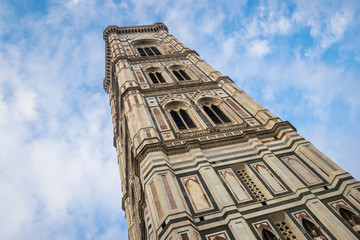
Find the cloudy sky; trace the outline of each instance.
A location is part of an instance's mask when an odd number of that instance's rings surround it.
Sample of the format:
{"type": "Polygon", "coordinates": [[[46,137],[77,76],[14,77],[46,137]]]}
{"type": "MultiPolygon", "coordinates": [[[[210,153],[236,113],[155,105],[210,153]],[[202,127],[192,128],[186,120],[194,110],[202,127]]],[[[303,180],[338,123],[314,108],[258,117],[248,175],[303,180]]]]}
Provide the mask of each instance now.
{"type": "Polygon", "coordinates": [[[356,178],[360,180],[360,126],[360,34],[359,1],[302,0],[296,1],[248,1],[244,0],[210,1],[186,1],[136,0],[132,1],[58,0],[49,1],[35,0],[0,0],[0,239],[126,239],[126,224],[121,205],[120,183],[115,150],[112,146],[112,127],[108,96],[102,88],[104,73],[104,44],[101,33],[109,25],[124,26],[164,22],[172,34],[222,73],[229,76],[245,91],[280,118],[291,122],[303,136],[356,178]]]}

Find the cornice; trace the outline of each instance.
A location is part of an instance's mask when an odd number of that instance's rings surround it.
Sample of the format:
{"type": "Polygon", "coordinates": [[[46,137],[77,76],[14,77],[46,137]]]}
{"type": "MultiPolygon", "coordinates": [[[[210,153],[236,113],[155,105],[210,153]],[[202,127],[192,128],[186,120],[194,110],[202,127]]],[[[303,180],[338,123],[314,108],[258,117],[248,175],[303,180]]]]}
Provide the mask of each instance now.
{"type": "Polygon", "coordinates": [[[162,30],[164,30],[168,32],[168,29],[166,25],[160,22],[158,22],[151,25],[130,26],[123,27],[119,27],[115,25],[111,25],[106,28],[103,32],[103,37],[104,41],[108,41],[108,37],[111,33],[122,34],[131,34],[135,33],[152,32],[156,32],[162,30]]]}
{"type": "Polygon", "coordinates": [[[197,52],[193,50],[188,49],[181,53],[174,53],[170,55],[164,55],[144,56],[128,56],[124,55],[122,56],[120,55],[115,58],[113,62],[113,64],[115,64],[119,61],[121,60],[125,60],[132,64],[141,63],[150,63],[156,61],[165,60],[163,61],[176,60],[187,58],[185,57],[190,54],[195,54],[198,56],[199,56],[197,52]]]}
{"type": "Polygon", "coordinates": [[[219,85],[221,81],[230,82],[234,82],[227,76],[222,76],[213,81],[205,82],[201,82],[200,84],[196,81],[197,82],[181,85],[167,85],[163,87],[152,88],[142,89],[141,87],[137,86],[129,87],[121,94],[120,95],[121,98],[126,98],[129,94],[133,93],[133,92],[142,94],[145,97],[160,95],[172,94],[182,92],[196,92],[199,90],[207,90],[215,88],[219,88],[219,85]]]}
{"type": "MultiPolygon", "coordinates": [[[[276,136],[280,131],[291,128],[295,131],[297,130],[288,121],[284,121],[275,124],[272,129],[268,129],[259,131],[253,128],[245,129],[239,132],[239,134],[230,136],[226,136],[222,138],[218,138],[214,139],[201,141],[198,136],[189,138],[184,138],[168,141],[149,144],[144,146],[135,158],[139,164],[148,154],[152,152],[161,151],[168,155],[172,155],[189,152],[192,149],[196,148],[205,149],[218,147],[240,143],[247,142],[249,139],[254,138],[262,139],[267,138],[270,136],[276,136]],[[185,142],[182,144],[172,145],[171,142],[185,142]]],[[[212,135],[221,134],[225,132],[217,132],[212,135]]]]}

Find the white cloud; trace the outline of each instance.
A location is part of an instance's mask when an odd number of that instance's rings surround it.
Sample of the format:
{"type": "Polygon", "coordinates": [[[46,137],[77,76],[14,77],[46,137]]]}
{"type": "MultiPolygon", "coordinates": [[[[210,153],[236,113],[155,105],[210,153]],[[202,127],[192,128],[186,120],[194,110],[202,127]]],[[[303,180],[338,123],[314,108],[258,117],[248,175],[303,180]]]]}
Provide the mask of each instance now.
{"type": "Polygon", "coordinates": [[[291,29],[292,25],[289,19],[285,18],[286,17],[281,17],[278,22],[277,25],[278,23],[277,29],[278,27],[279,32],[284,35],[289,33],[291,29]]]}
{"type": "Polygon", "coordinates": [[[294,13],[293,18],[295,22],[308,26],[311,28],[310,32],[315,41],[318,41],[323,49],[327,49],[334,43],[339,41],[343,39],[343,35],[344,33],[352,23],[354,19],[354,15],[356,14],[356,10],[359,6],[359,4],[354,2],[348,1],[336,1],[332,2],[324,1],[297,1],[296,7],[296,11],[294,13]]]}
{"type": "Polygon", "coordinates": [[[247,49],[248,55],[252,57],[261,57],[266,55],[270,53],[271,51],[270,47],[268,45],[268,41],[266,40],[255,40],[251,42],[247,49]]]}

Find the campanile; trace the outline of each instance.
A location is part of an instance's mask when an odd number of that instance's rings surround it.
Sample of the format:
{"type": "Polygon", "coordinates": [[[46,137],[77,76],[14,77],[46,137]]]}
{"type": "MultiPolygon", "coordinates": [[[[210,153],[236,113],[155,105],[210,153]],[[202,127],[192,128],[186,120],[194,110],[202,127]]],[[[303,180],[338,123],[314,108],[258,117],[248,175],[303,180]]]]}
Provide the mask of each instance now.
{"type": "Polygon", "coordinates": [[[114,145],[117,151],[123,196],[122,205],[126,217],[129,239],[197,240],[254,239],[270,240],[281,239],[360,239],[360,183],[338,166],[298,133],[290,123],[275,116],[240,89],[231,79],[214,69],[193,50],[186,47],[168,32],[168,28],[162,22],[151,25],[125,27],[109,26],[104,31],[106,69],[103,88],[109,94],[114,130],[114,145]]]}

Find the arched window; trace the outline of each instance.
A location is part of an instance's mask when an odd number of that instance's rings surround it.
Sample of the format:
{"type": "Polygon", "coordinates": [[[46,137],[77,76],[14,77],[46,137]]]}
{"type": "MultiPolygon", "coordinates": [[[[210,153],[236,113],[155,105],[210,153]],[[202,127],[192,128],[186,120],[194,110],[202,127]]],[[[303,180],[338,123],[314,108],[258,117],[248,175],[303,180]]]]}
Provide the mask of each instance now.
{"type": "Polygon", "coordinates": [[[278,240],[278,239],[275,234],[274,234],[270,231],[264,228],[262,231],[262,239],[265,240],[278,240]]]}
{"type": "Polygon", "coordinates": [[[321,231],[319,227],[318,227],[312,222],[304,218],[302,220],[302,224],[305,230],[310,236],[310,237],[314,239],[315,238],[322,239],[326,240],[327,239],[323,232],[321,231]]]}
{"type": "Polygon", "coordinates": [[[203,108],[206,113],[215,124],[218,124],[231,122],[231,121],[221,110],[218,106],[212,104],[209,106],[204,105],[203,108]]]}
{"type": "Polygon", "coordinates": [[[151,47],[151,49],[155,54],[156,55],[162,55],[159,50],[155,47],[151,47]]]}
{"type": "Polygon", "coordinates": [[[162,73],[156,72],[151,72],[148,74],[150,78],[154,84],[163,83],[165,83],[166,82],[162,75],[160,74],[162,73]]]}
{"type": "Polygon", "coordinates": [[[141,57],[142,56],[149,56],[158,55],[162,55],[160,51],[155,47],[144,47],[142,48],[138,47],[137,49],[141,57]]]}
{"type": "Polygon", "coordinates": [[[355,226],[359,226],[354,230],[359,234],[360,234],[360,218],[353,212],[349,210],[342,207],[340,207],[339,210],[339,212],[341,216],[350,226],[354,228],[355,226]]]}
{"type": "Polygon", "coordinates": [[[189,129],[192,128],[196,128],[196,126],[186,111],[182,109],[178,110],[180,111],[171,110],[171,112],[170,113],[173,119],[179,130],[189,129]]]}
{"type": "Polygon", "coordinates": [[[173,73],[179,81],[190,80],[191,80],[189,76],[188,76],[184,70],[174,70],[172,71],[173,73]]]}

